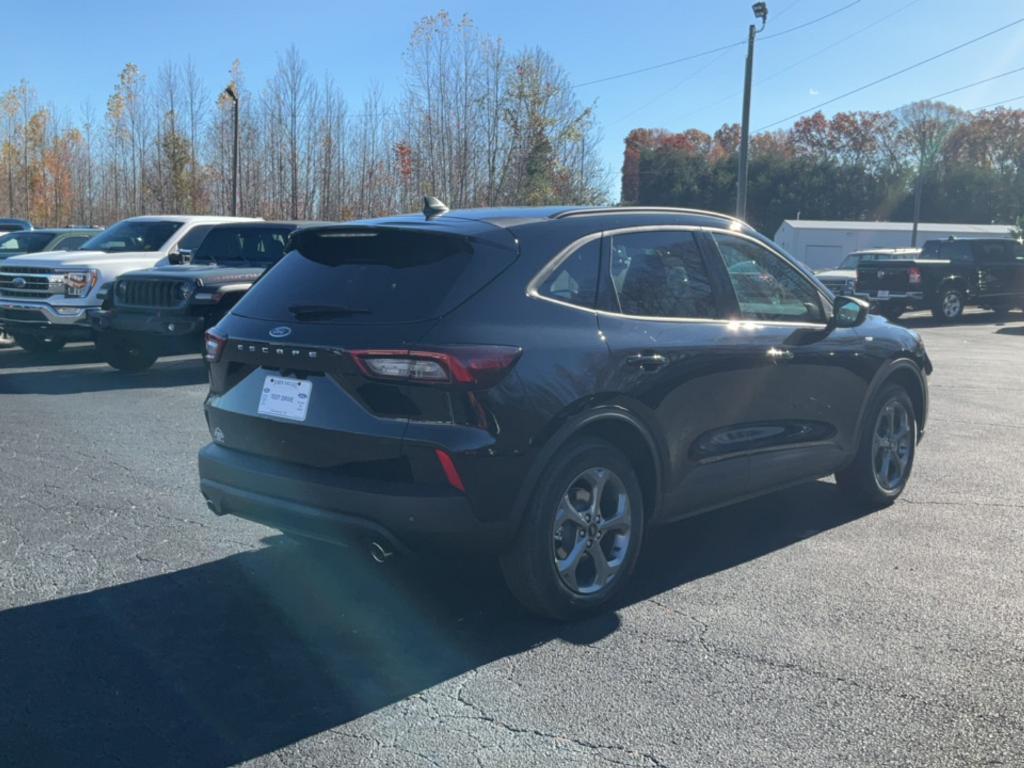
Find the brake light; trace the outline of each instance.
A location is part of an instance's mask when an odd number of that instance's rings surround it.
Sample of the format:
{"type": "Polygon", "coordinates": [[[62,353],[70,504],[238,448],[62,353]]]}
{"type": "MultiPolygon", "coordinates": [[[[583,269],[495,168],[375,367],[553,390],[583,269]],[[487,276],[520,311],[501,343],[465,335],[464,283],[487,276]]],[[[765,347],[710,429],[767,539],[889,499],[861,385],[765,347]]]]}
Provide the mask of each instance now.
{"type": "Polygon", "coordinates": [[[207,330],[204,335],[205,359],[209,362],[219,362],[227,342],[227,337],[220,334],[212,330],[207,330]]]}
{"type": "Polygon", "coordinates": [[[921,272],[919,268],[915,266],[911,266],[908,270],[909,283],[915,285],[920,284],[922,280],[922,276],[921,272]]]}
{"type": "Polygon", "coordinates": [[[374,379],[435,384],[451,383],[478,386],[491,386],[499,382],[514,365],[522,353],[522,348],[499,346],[466,346],[425,350],[413,349],[394,349],[356,350],[349,352],[364,375],[374,379]]]}

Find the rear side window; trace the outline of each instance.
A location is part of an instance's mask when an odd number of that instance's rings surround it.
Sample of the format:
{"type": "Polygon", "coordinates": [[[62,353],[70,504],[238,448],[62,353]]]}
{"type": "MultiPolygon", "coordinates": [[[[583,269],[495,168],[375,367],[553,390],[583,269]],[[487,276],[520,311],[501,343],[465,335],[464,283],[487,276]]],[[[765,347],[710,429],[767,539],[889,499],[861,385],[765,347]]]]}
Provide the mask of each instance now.
{"type": "Polygon", "coordinates": [[[292,229],[287,227],[273,228],[262,226],[241,226],[227,227],[221,226],[213,229],[203,240],[193,257],[193,263],[218,264],[233,264],[267,266],[280,260],[284,256],[286,240],[292,229]]]}
{"type": "Polygon", "coordinates": [[[591,308],[595,306],[600,265],[600,239],[594,239],[583,245],[565,259],[540,287],[539,291],[541,295],[583,307],[591,308]]]}
{"type": "Polygon", "coordinates": [[[651,317],[680,318],[714,318],[718,316],[707,271],[693,233],[685,231],[656,231],[615,235],[610,238],[610,275],[621,312],[628,315],[651,317]]]}
{"type": "Polygon", "coordinates": [[[1008,240],[1003,242],[997,241],[982,241],[974,244],[974,253],[976,260],[983,264],[1011,263],[1015,261],[1015,251],[1014,246],[1018,245],[1013,241],[1008,240]]]}
{"type": "Polygon", "coordinates": [[[306,231],[295,237],[296,250],[291,251],[258,281],[236,306],[233,313],[247,317],[275,321],[299,320],[335,324],[366,324],[412,322],[440,317],[474,295],[512,263],[517,255],[509,234],[509,245],[467,236],[410,229],[347,228],[306,231]]]}
{"type": "Polygon", "coordinates": [[[59,246],[61,250],[74,250],[79,248],[89,237],[85,235],[77,235],[73,236],[67,237],[60,241],[59,246]]]}

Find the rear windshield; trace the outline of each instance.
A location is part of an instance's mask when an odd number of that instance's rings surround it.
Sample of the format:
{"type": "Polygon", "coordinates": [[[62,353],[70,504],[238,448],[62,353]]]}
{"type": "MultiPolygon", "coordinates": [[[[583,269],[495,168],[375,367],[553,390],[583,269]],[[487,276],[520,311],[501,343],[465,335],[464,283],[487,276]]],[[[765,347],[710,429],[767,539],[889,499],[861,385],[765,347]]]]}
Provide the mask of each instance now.
{"type": "Polygon", "coordinates": [[[364,324],[410,322],[435,318],[449,312],[485,286],[515,259],[515,249],[459,235],[410,230],[348,229],[308,233],[298,239],[298,250],[293,250],[259,280],[234,309],[236,315],[274,321],[303,321],[336,324],[364,324]]]}
{"type": "Polygon", "coordinates": [[[925,243],[922,254],[924,259],[939,259],[957,261],[969,261],[971,256],[969,243],[962,241],[953,241],[930,241],[925,243]]]}

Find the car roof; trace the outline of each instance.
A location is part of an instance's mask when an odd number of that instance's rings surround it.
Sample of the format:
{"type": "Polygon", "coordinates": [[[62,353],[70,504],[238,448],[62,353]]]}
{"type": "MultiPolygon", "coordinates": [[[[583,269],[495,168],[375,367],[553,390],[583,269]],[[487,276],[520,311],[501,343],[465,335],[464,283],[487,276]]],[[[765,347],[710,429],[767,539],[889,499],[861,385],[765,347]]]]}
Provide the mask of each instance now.
{"type": "MultiPolygon", "coordinates": [[[[532,224],[548,223],[568,219],[633,219],[644,217],[659,223],[704,226],[723,226],[742,231],[753,231],[748,225],[730,215],[696,209],[664,207],[566,206],[546,206],[536,207],[523,206],[515,207],[454,209],[429,218],[421,214],[408,214],[347,222],[337,226],[412,226],[429,224],[448,231],[474,229],[466,224],[472,222],[500,228],[509,228],[532,224]]],[[[608,222],[613,228],[618,222],[608,222]]]]}
{"type": "Polygon", "coordinates": [[[39,228],[27,231],[34,233],[52,234],[55,235],[69,233],[82,233],[97,234],[103,230],[89,227],[48,227],[46,228],[39,228]]]}
{"type": "Polygon", "coordinates": [[[222,216],[200,215],[142,215],[124,219],[121,221],[166,221],[186,223],[209,223],[213,224],[228,223],[259,222],[263,220],[259,218],[222,216]]]}
{"type": "Polygon", "coordinates": [[[297,228],[304,226],[328,226],[339,222],[288,221],[240,220],[236,221],[222,222],[214,226],[213,229],[242,228],[264,229],[297,228]]]}

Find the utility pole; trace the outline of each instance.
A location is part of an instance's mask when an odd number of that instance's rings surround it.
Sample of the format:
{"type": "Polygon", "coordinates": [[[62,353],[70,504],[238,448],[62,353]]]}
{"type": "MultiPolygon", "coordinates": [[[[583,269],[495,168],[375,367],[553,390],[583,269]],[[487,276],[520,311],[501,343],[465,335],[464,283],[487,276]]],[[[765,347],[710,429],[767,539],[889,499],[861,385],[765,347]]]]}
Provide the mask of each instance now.
{"type": "Polygon", "coordinates": [[[233,142],[232,165],[232,191],[231,216],[237,216],[239,207],[239,95],[235,84],[231,83],[223,92],[233,101],[233,142]]]}
{"type": "Polygon", "coordinates": [[[751,92],[752,84],[753,62],[755,41],[757,33],[763,30],[766,24],[768,10],[765,2],[757,2],[751,7],[756,18],[761,20],[761,27],[759,31],[754,23],[749,26],[748,37],[748,45],[745,69],[744,97],[743,104],[737,192],[737,203],[736,214],[739,219],[746,219],[749,143],[751,92]]]}
{"type": "Polygon", "coordinates": [[[923,178],[924,170],[923,165],[919,167],[915,185],[914,208],[912,233],[911,248],[916,247],[917,242],[923,191],[923,178]]]}

